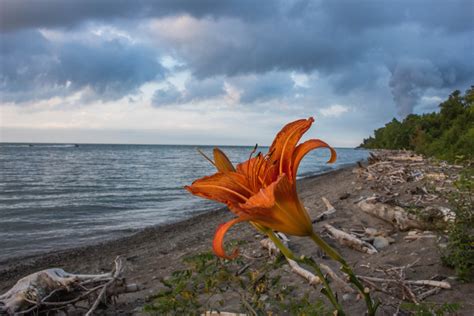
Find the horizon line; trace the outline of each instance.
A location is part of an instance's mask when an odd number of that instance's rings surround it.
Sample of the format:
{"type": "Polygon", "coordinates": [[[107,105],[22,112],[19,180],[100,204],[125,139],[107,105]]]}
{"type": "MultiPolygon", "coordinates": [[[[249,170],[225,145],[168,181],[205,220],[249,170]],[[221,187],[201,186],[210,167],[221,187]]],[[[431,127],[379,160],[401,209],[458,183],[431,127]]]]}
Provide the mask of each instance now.
{"type": "MultiPolygon", "coordinates": [[[[208,147],[214,146],[221,147],[249,147],[253,148],[256,145],[244,145],[238,144],[240,145],[212,144],[170,144],[148,143],[94,143],[72,142],[66,142],[68,143],[60,142],[16,142],[0,141],[0,144],[4,144],[39,145],[126,145],[149,146],[185,146],[189,147],[193,146],[197,147],[201,146],[208,147]]],[[[332,148],[351,149],[355,149],[359,146],[351,147],[343,147],[335,146],[332,148]]],[[[270,145],[258,145],[258,147],[270,147],[270,145]]]]}

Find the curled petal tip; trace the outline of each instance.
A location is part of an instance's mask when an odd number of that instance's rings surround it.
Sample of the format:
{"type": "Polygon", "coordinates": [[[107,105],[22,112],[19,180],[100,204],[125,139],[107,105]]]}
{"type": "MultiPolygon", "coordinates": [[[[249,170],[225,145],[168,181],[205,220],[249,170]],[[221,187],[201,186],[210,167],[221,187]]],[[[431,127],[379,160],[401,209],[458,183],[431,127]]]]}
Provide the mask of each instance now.
{"type": "Polygon", "coordinates": [[[337,158],[337,154],[335,150],[331,147],[329,145],[328,149],[329,148],[331,154],[330,158],[327,162],[329,165],[329,163],[333,163],[335,162],[337,158]]]}
{"type": "Polygon", "coordinates": [[[234,225],[239,222],[244,221],[244,220],[240,218],[236,218],[228,222],[219,225],[216,231],[213,242],[213,250],[216,255],[222,258],[229,259],[233,259],[237,257],[239,253],[239,252],[238,248],[234,249],[231,255],[227,255],[224,248],[224,237],[227,231],[234,225]]]}

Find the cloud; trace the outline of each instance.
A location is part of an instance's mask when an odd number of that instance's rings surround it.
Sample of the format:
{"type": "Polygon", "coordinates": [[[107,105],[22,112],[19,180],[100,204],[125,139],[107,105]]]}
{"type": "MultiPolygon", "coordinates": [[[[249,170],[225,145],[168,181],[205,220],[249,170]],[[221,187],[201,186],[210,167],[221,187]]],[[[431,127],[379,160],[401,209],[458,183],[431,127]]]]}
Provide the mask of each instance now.
{"type": "Polygon", "coordinates": [[[252,20],[278,13],[281,3],[280,1],[268,1],[260,3],[256,6],[254,0],[234,0],[222,1],[206,0],[197,2],[193,1],[160,0],[156,1],[144,0],[137,0],[133,1],[123,0],[45,0],[41,1],[27,0],[20,1],[14,0],[3,0],[1,4],[0,25],[0,31],[13,31],[28,28],[46,28],[63,27],[70,28],[87,21],[107,21],[114,22],[127,19],[140,19],[154,17],[174,16],[184,14],[189,14],[198,18],[208,17],[217,18],[224,16],[240,17],[244,20],[252,20]]]}
{"type": "MultiPolygon", "coordinates": [[[[443,98],[455,89],[464,90],[474,82],[474,65],[472,61],[474,26],[470,0],[371,1],[287,0],[256,2],[252,0],[216,1],[136,0],[55,0],[33,1],[4,0],[0,4],[0,83],[1,105],[29,117],[28,110],[39,112],[59,108],[71,115],[79,115],[83,107],[98,116],[106,115],[99,103],[114,104],[130,99],[130,114],[140,105],[140,111],[147,107],[155,114],[170,111],[177,115],[200,112],[214,118],[227,111],[236,111],[228,115],[229,120],[239,113],[241,122],[251,119],[259,121],[272,119],[275,128],[288,119],[319,114],[318,126],[327,131],[336,128],[331,124],[336,116],[341,124],[337,128],[349,135],[364,135],[397,115],[435,110],[437,104],[428,97],[437,96],[443,98]]],[[[21,115],[14,115],[11,120],[22,121],[21,115]]],[[[189,122],[204,117],[191,115],[189,122]]],[[[65,120],[56,113],[59,124],[65,120]]],[[[38,116],[38,120],[49,120],[44,116],[38,116]]],[[[147,128],[153,128],[154,118],[147,128]]],[[[122,121],[116,121],[120,128],[122,121]]]]}
{"type": "Polygon", "coordinates": [[[29,101],[42,100],[57,96],[68,96],[86,88],[89,92],[89,97],[101,100],[113,100],[137,92],[138,88],[146,82],[163,78],[165,70],[158,61],[155,51],[143,45],[126,42],[115,39],[102,40],[99,36],[82,40],[54,42],[45,37],[40,31],[30,30],[17,33],[11,33],[1,34],[2,49],[0,55],[1,59],[0,90],[3,102],[23,103],[29,101]]]}
{"type": "Polygon", "coordinates": [[[359,1],[355,4],[321,1],[317,4],[307,3],[282,8],[278,15],[249,22],[223,15],[218,19],[200,19],[190,15],[154,20],[149,26],[150,37],[172,49],[179,58],[186,60],[187,66],[196,80],[221,76],[234,77],[249,75],[263,75],[270,72],[287,72],[309,74],[316,72],[331,83],[331,88],[342,94],[347,94],[354,90],[374,91],[382,85],[392,88],[394,101],[402,116],[410,112],[419,101],[418,93],[422,95],[427,89],[453,89],[469,86],[474,76],[474,65],[470,59],[474,26],[470,21],[474,18],[474,14],[461,9],[467,2],[440,3],[433,13],[427,14],[425,5],[405,3],[380,3],[372,1],[359,1]],[[428,64],[440,74],[441,81],[427,78],[434,74],[420,63],[428,64]],[[417,88],[411,89],[400,86],[401,80],[406,80],[406,84],[417,88]],[[415,74],[420,69],[424,74],[424,78],[419,78],[415,74]],[[459,16],[453,15],[457,10],[462,11],[459,16]]]}
{"type": "Polygon", "coordinates": [[[325,116],[326,117],[338,117],[345,113],[349,111],[349,108],[345,106],[337,104],[327,107],[320,110],[321,115],[325,116]]]}
{"type": "Polygon", "coordinates": [[[156,106],[175,104],[182,101],[183,99],[183,95],[174,85],[170,84],[169,83],[166,87],[157,89],[154,93],[152,99],[152,104],[156,106]]]}
{"type": "Polygon", "coordinates": [[[191,76],[184,84],[184,89],[181,90],[171,83],[167,83],[166,87],[158,88],[153,95],[153,105],[158,106],[182,104],[192,102],[197,102],[210,99],[227,97],[232,103],[251,104],[258,102],[265,102],[270,100],[281,99],[292,97],[291,92],[296,91],[298,87],[294,86],[291,74],[284,72],[270,72],[262,75],[245,75],[230,77],[221,76],[204,79],[197,79],[191,76]]]}
{"type": "Polygon", "coordinates": [[[431,62],[423,60],[408,60],[400,63],[396,65],[389,83],[400,115],[403,117],[411,113],[425,90],[429,88],[440,88],[443,84],[442,74],[431,62]]]}
{"type": "Polygon", "coordinates": [[[153,106],[173,105],[192,102],[196,102],[217,97],[225,94],[224,83],[223,79],[212,79],[194,80],[191,78],[184,83],[184,89],[179,89],[173,83],[168,82],[164,88],[160,88],[156,90],[153,96],[152,103],[153,106]]]}

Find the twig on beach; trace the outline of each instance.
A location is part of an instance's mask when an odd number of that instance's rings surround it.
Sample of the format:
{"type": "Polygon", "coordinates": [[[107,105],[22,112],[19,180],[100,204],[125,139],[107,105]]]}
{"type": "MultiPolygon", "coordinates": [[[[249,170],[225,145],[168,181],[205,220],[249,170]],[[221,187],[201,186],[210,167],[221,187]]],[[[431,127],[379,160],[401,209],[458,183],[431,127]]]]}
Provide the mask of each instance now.
{"type": "Polygon", "coordinates": [[[327,210],[320,214],[314,219],[313,218],[312,223],[314,223],[319,222],[324,220],[330,215],[336,212],[336,210],[332,204],[331,204],[327,198],[323,197],[321,197],[321,198],[326,206],[327,210]]]}
{"type": "MultiPolygon", "coordinates": [[[[423,285],[433,287],[438,287],[444,289],[451,289],[451,285],[447,282],[443,281],[427,280],[403,280],[406,284],[419,285],[423,285]]],[[[374,277],[364,276],[358,275],[359,278],[364,279],[371,281],[378,282],[383,282],[396,283],[400,280],[374,277]]]]}
{"type": "Polygon", "coordinates": [[[123,267],[122,261],[120,257],[118,255],[115,260],[115,270],[112,277],[108,282],[103,285],[101,290],[93,305],[85,315],[86,316],[88,316],[92,315],[97,308],[100,302],[104,300],[108,289],[111,286],[115,283],[122,273],[123,267]]]}
{"type": "Polygon", "coordinates": [[[418,263],[420,259],[416,259],[413,263],[399,267],[381,268],[376,270],[376,271],[385,273],[388,277],[387,278],[358,275],[359,278],[368,285],[376,290],[388,295],[401,301],[408,300],[416,304],[423,300],[427,297],[436,293],[442,289],[450,289],[451,285],[447,281],[425,280],[409,280],[405,278],[406,274],[405,271],[418,263]]]}
{"type": "Polygon", "coordinates": [[[337,229],[331,225],[325,223],[324,227],[339,243],[343,245],[348,246],[356,250],[370,254],[374,254],[378,252],[376,248],[370,244],[356,237],[341,230],[337,229]]]}
{"type": "Polygon", "coordinates": [[[323,271],[328,274],[331,278],[337,285],[339,287],[345,292],[348,293],[354,293],[355,291],[354,289],[349,286],[347,282],[346,282],[341,278],[328,266],[322,263],[318,263],[323,271]]]}

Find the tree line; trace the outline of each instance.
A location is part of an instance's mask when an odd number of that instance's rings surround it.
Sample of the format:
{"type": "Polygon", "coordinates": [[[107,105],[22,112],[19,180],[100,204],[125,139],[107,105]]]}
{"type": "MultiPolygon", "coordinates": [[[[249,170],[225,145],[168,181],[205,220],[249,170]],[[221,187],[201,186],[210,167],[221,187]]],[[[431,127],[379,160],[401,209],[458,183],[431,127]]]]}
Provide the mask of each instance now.
{"type": "Polygon", "coordinates": [[[427,156],[431,156],[452,162],[457,161],[473,160],[474,156],[474,85],[463,94],[458,90],[451,93],[447,99],[439,105],[441,111],[421,115],[411,114],[401,121],[401,122],[395,118],[383,127],[375,130],[374,135],[364,140],[360,147],[371,149],[408,149],[427,156]]]}

